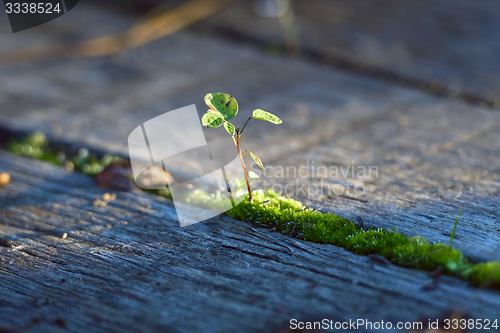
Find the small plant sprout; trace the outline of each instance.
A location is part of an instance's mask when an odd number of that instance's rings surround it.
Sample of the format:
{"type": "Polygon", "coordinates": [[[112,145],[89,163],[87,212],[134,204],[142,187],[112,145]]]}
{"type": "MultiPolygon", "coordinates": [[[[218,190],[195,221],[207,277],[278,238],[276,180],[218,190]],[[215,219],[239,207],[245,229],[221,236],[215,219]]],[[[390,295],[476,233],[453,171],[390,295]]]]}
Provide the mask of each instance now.
{"type": "Polygon", "coordinates": [[[273,114],[259,109],[254,110],[252,114],[241,129],[236,127],[228,121],[238,114],[238,104],[235,98],[228,94],[222,93],[209,93],[204,98],[205,102],[210,109],[202,116],[202,123],[204,127],[216,128],[223,125],[227,132],[232,138],[240,159],[242,166],[244,170],[248,189],[250,202],[253,201],[253,197],[248,176],[248,173],[243,158],[244,154],[248,152],[257,165],[264,170],[264,166],[260,158],[248,150],[241,152],[240,143],[240,138],[244,130],[248,123],[252,118],[269,122],[276,124],[281,124],[282,120],[273,114]]]}

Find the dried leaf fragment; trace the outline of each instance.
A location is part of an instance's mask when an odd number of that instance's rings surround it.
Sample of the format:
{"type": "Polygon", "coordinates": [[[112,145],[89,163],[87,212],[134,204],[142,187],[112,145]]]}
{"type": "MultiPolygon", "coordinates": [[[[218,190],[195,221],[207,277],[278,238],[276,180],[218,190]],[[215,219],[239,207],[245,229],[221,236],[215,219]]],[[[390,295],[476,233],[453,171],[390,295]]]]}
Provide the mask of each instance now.
{"type": "Polygon", "coordinates": [[[100,173],[96,177],[96,182],[98,187],[102,187],[125,191],[129,191],[137,189],[131,177],[132,173],[131,165],[129,161],[118,161],[110,164],[100,173]]]}

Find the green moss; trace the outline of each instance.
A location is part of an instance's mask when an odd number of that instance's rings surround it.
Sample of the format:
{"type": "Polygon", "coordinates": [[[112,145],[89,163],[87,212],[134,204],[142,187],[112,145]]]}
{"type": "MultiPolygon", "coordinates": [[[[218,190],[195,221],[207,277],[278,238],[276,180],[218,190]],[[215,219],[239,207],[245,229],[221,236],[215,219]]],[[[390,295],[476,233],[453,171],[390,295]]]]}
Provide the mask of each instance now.
{"type": "Polygon", "coordinates": [[[49,141],[43,132],[36,132],[22,139],[16,139],[12,138],[6,142],[6,148],[12,153],[42,160],[84,173],[88,175],[93,176],[99,173],[108,165],[113,162],[123,160],[123,158],[106,154],[99,160],[95,154],[89,153],[88,149],[84,147],[80,148],[75,156],[68,156],[63,149],[56,149],[49,146],[49,141]]]}
{"type": "Polygon", "coordinates": [[[185,197],[185,202],[192,205],[197,206],[204,206],[209,207],[213,209],[220,210],[224,210],[227,204],[227,197],[220,192],[216,193],[210,194],[203,190],[199,189],[196,189],[190,192],[186,192],[190,194],[185,197]]]}
{"type": "Polygon", "coordinates": [[[408,243],[394,248],[393,254],[390,259],[395,263],[402,266],[413,267],[428,270],[433,270],[442,265],[447,274],[454,275],[456,271],[464,269],[470,265],[464,257],[459,251],[449,248],[446,244],[437,243],[433,244],[425,243],[416,244],[412,243],[408,243]]]}
{"type": "Polygon", "coordinates": [[[404,245],[408,244],[408,240],[407,236],[397,233],[390,232],[380,229],[376,230],[372,230],[356,233],[358,234],[348,237],[349,241],[348,248],[354,252],[360,254],[368,255],[369,254],[379,254],[391,260],[395,255],[395,250],[404,245]]]}
{"type": "Polygon", "coordinates": [[[321,213],[303,206],[300,202],[279,195],[271,191],[260,191],[254,191],[254,201],[245,200],[237,206],[226,213],[230,216],[237,219],[271,226],[290,235],[314,242],[339,246],[356,253],[365,255],[372,254],[381,255],[397,265],[405,267],[412,267],[432,271],[441,266],[444,274],[460,277],[476,286],[484,285],[495,288],[500,288],[500,262],[492,262],[475,264],[468,261],[461,252],[441,243],[431,243],[423,237],[408,237],[397,232],[380,229],[362,230],[353,221],[328,213],[321,213]]]}
{"type": "MultiPolygon", "coordinates": [[[[336,245],[358,254],[366,255],[371,254],[381,255],[397,265],[422,269],[431,271],[441,266],[445,274],[460,277],[474,285],[500,289],[500,262],[471,263],[457,250],[451,248],[453,236],[457,227],[459,219],[455,222],[449,246],[441,243],[432,243],[420,236],[408,237],[397,232],[380,229],[362,230],[353,221],[328,213],[321,213],[305,206],[296,200],[281,196],[271,191],[253,191],[254,201],[250,202],[248,198],[226,213],[236,219],[271,226],[292,236],[318,243],[336,245]]],[[[21,140],[10,139],[5,146],[13,153],[39,159],[74,169],[91,176],[96,175],[107,165],[122,158],[106,155],[99,159],[85,148],[81,148],[75,156],[67,156],[63,150],[56,150],[50,147],[44,134],[37,132],[21,140]]],[[[215,209],[224,202],[225,198],[209,195],[203,191],[193,191],[186,200],[196,205],[207,205],[215,209]]],[[[146,192],[171,198],[170,190],[145,190],[146,192]]]]}
{"type": "MultiPolygon", "coordinates": [[[[87,148],[83,147],[78,150],[76,154],[69,154],[65,152],[64,148],[56,148],[49,145],[49,141],[43,132],[35,132],[24,138],[19,139],[13,138],[9,139],[5,145],[9,151],[17,155],[21,155],[38,159],[58,165],[63,166],[67,169],[81,172],[89,176],[94,176],[100,173],[105,167],[114,162],[124,160],[122,157],[106,154],[100,159],[94,154],[89,152],[87,148]]],[[[148,190],[144,189],[143,191],[152,194],[161,196],[172,199],[169,188],[157,190],[148,190]]]]}
{"type": "Polygon", "coordinates": [[[462,277],[468,280],[473,284],[477,286],[482,286],[500,289],[500,262],[496,261],[490,261],[492,262],[480,263],[471,266],[467,269],[462,272],[462,277]]]}
{"type": "Polygon", "coordinates": [[[167,189],[141,189],[142,191],[147,193],[164,197],[169,199],[172,200],[172,197],[171,192],[169,188],[165,188],[167,189]]]}
{"type": "Polygon", "coordinates": [[[36,132],[23,139],[19,140],[13,139],[8,140],[6,144],[7,149],[11,152],[18,155],[22,155],[46,161],[56,164],[60,164],[59,159],[57,154],[49,150],[47,146],[48,145],[48,141],[45,135],[40,132],[36,132]]]}

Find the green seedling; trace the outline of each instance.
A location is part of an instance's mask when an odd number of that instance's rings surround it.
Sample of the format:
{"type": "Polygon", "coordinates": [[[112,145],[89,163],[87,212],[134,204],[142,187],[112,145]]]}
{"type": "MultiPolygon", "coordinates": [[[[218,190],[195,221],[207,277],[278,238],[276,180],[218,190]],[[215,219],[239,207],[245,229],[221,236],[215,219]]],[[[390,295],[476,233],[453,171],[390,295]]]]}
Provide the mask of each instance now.
{"type": "Polygon", "coordinates": [[[202,120],[203,127],[216,128],[223,125],[226,130],[231,137],[237,150],[244,171],[249,194],[249,198],[250,202],[253,201],[253,197],[246,166],[243,157],[246,152],[248,152],[257,165],[264,170],[264,165],[258,156],[248,150],[241,152],[240,143],[240,138],[244,130],[248,123],[252,118],[269,122],[275,124],[281,124],[282,120],[273,114],[260,109],[255,109],[242,128],[235,128],[235,126],[228,121],[238,114],[238,104],[235,98],[228,94],[222,93],[209,93],[204,97],[205,102],[210,109],[203,115],[202,120]]]}

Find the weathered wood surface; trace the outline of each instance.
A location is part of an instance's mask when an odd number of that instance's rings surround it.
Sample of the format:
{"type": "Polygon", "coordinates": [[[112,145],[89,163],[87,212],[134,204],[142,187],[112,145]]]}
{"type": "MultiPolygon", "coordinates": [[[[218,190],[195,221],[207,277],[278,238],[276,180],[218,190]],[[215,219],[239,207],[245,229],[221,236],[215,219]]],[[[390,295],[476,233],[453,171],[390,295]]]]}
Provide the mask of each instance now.
{"type": "MultiPolygon", "coordinates": [[[[350,70],[366,72],[396,80],[407,81],[411,84],[425,86],[438,92],[445,88],[454,96],[462,93],[500,105],[499,77],[500,43],[496,35],[500,25],[496,15],[500,10],[500,4],[496,0],[474,1],[437,0],[427,1],[413,1],[381,0],[374,1],[330,0],[312,0],[308,1],[293,1],[295,22],[300,34],[300,41],[304,51],[312,53],[350,70]]],[[[234,32],[273,43],[283,44],[283,31],[277,19],[257,17],[254,11],[254,1],[235,1],[224,10],[208,19],[209,27],[218,27],[230,33],[234,32]]]]}
{"type": "MultiPolygon", "coordinates": [[[[367,226],[397,227],[402,234],[427,236],[430,240],[447,242],[459,208],[464,209],[453,245],[475,260],[500,260],[499,222],[500,166],[498,156],[500,114],[479,106],[473,106],[370,78],[322,67],[301,60],[273,57],[248,47],[198,35],[195,28],[110,58],[59,60],[0,67],[0,123],[11,128],[28,130],[40,129],[61,140],[127,154],[127,135],[139,124],[165,112],[196,102],[199,112],[206,110],[202,98],[209,91],[226,91],[237,97],[243,114],[258,107],[277,113],[285,122],[276,128],[254,123],[245,130],[247,148],[258,153],[266,165],[301,168],[313,160],[316,166],[378,166],[379,176],[363,180],[349,175],[339,178],[312,175],[298,179],[300,184],[321,185],[321,179],[329,185],[322,195],[291,194],[311,205],[349,217],[362,216],[367,226]],[[333,183],[351,187],[361,183],[367,191],[362,195],[346,196],[329,193],[333,183]]],[[[0,153],[0,171],[9,171],[13,179],[8,188],[0,189],[1,248],[0,325],[20,325],[40,316],[43,322],[30,329],[51,332],[61,330],[54,321],[60,317],[73,332],[87,326],[89,331],[121,330],[220,331],[274,329],[292,317],[341,320],[360,317],[375,320],[408,320],[438,315],[452,306],[465,307],[477,318],[491,317],[500,311],[498,293],[468,288],[460,281],[445,277],[439,290],[424,292],[419,288],[431,281],[425,272],[382,265],[334,247],[301,242],[273,232],[274,242],[249,228],[247,224],[222,218],[181,229],[175,221],[174,207],[165,200],[141,194],[118,193],[118,199],[103,208],[92,207],[92,202],[106,191],[95,189],[90,179],[35,161],[0,153]]],[[[1,54],[26,47],[83,39],[122,30],[134,23],[135,17],[121,16],[81,3],[76,11],[24,34],[0,34],[1,54]]],[[[441,72],[455,76],[484,92],[497,81],[492,77],[480,82],[464,74],[491,64],[491,59],[473,63],[479,67],[454,66],[441,72]]],[[[429,62],[415,59],[410,71],[426,81],[424,65],[439,69],[442,62],[429,62]]],[[[208,141],[228,140],[223,131],[206,130],[208,141]]],[[[266,179],[272,184],[287,185],[297,179],[277,176],[266,179]]],[[[414,22],[406,19],[405,29],[411,30],[414,22]]],[[[404,11],[404,4],[389,10],[404,11]]],[[[243,18],[238,27],[243,29],[247,23],[243,18]]],[[[458,53],[471,48],[456,48],[458,53]]]]}
{"type": "Polygon", "coordinates": [[[423,291],[422,287],[431,281],[426,272],[377,263],[364,256],[358,256],[336,247],[305,242],[262,228],[251,229],[248,224],[223,217],[181,228],[178,223],[172,203],[165,199],[144,194],[117,192],[117,199],[98,209],[91,203],[107,191],[95,187],[92,179],[43,162],[16,156],[0,150],[0,170],[11,173],[12,182],[0,192],[0,327],[13,329],[38,318],[27,332],[103,332],[107,331],[174,332],[270,332],[288,325],[290,319],[319,320],[326,318],[336,321],[362,318],[374,321],[414,321],[424,318],[434,318],[451,309],[461,309],[478,318],[496,318],[500,312],[500,295],[496,292],[472,288],[453,278],[443,277],[437,290],[423,291]]]}
{"type": "Polygon", "coordinates": [[[346,105],[347,109],[368,110],[373,116],[367,114],[345,125],[336,122],[343,117],[337,113],[317,119],[318,123],[331,124],[332,132],[317,146],[306,146],[291,153],[278,153],[267,161],[271,166],[268,188],[277,183],[277,188],[286,189],[287,184],[296,184],[294,195],[314,206],[352,218],[360,215],[368,226],[391,228],[396,226],[401,232],[412,235],[424,235],[432,240],[447,243],[457,215],[462,210],[460,222],[454,242],[462,251],[479,260],[498,260],[500,256],[500,213],[498,207],[500,196],[498,145],[500,138],[500,114],[447,101],[428,99],[421,95],[411,96],[394,110],[373,111],[375,106],[359,102],[351,106],[346,105]],[[378,166],[377,170],[365,178],[357,176],[360,166],[378,166]],[[286,167],[291,166],[308,166],[308,171],[294,178],[294,172],[286,172],[286,167]],[[347,175],[331,177],[331,168],[343,168],[347,175]],[[343,189],[338,195],[334,195],[337,188],[343,189]],[[295,190],[302,186],[306,193],[295,190]],[[279,165],[285,172],[281,176],[279,165]],[[353,167],[356,174],[350,173],[353,167]]]}
{"type": "MultiPolygon", "coordinates": [[[[241,126],[252,109],[263,108],[278,114],[285,122],[279,126],[253,123],[246,129],[244,141],[247,149],[257,152],[267,166],[307,167],[307,161],[326,167],[373,166],[378,167],[378,177],[363,179],[349,176],[337,178],[320,176],[299,178],[300,184],[314,185],[326,183],[322,196],[291,194],[315,206],[351,217],[361,216],[369,226],[397,227],[404,234],[425,236],[432,241],[449,242],[449,233],[461,207],[463,214],[454,244],[469,256],[479,260],[499,260],[500,242],[498,202],[500,194],[498,144],[500,137],[500,114],[489,109],[427,94],[370,78],[333,70],[298,60],[272,57],[253,49],[186,32],[181,32],[114,58],[59,60],[0,68],[2,110],[0,121],[9,127],[42,130],[55,137],[127,155],[127,136],[136,126],[160,114],[195,102],[200,112],[206,110],[202,98],[209,91],[226,91],[236,96],[241,106],[241,115],[234,123],[241,126]],[[367,191],[353,200],[330,193],[336,183],[349,187],[362,184],[367,191]]],[[[112,14],[81,4],[78,10],[28,34],[1,35],[2,52],[36,43],[47,44],[97,35],[114,27],[126,27],[134,18],[112,14]]],[[[205,133],[208,140],[214,142],[227,140],[226,132],[208,129],[205,133]]],[[[291,177],[272,177],[268,182],[284,185],[297,181],[291,177]]]]}

